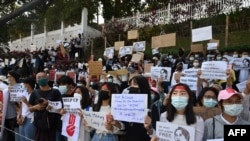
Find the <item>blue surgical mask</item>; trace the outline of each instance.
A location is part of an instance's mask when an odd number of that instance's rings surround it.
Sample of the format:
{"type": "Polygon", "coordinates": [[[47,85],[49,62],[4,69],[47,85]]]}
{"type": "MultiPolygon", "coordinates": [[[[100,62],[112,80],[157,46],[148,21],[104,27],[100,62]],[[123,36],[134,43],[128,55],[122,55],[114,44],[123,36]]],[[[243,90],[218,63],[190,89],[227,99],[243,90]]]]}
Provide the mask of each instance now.
{"type": "Polygon", "coordinates": [[[242,104],[232,104],[230,105],[224,105],[224,112],[229,115],[232,116],[236,116],[240,115],[241,111],[242,113],[243,108],[242,104]]]}
{"type": "Polygon", "coordinates": [[[188,98],[184,96],[174,96],[172,97],[171,98],[171,104],[178,110],[182,110],[187,106],[188,102],[188,98]]]}
{"type": "Polygon", "coordinates": [[[218,102],[215,100],[211,98],[204,98],[204,100],[203,105],[208,108],[211,108],[216,106],[218,102]]]}
{"type": "Polygon", "coordinates": [[[61,94],[65,94],[68,90],[66,85],[63,85],[59,86],[58,90],[59,90],[61,94]]]}
{"type": "Polygon", "coordinates": [[[46,86],[48,83],[48,79],[46,78],[42,78],[38,80],[38,85],[41,86],[46,86]]]}

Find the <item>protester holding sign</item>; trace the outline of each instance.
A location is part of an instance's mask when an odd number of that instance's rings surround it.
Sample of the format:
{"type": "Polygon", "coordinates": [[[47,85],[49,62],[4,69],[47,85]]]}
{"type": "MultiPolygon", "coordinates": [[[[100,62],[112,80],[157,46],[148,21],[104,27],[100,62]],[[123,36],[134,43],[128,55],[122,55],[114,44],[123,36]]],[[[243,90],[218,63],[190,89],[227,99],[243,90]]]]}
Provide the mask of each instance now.
{"type": "Polygon", "coordinates": [[[4,114],[2,114],[6,116],[1,120],[4,120],[4,127],[8,129],[4,129],[2,139],[2,141],[10,141],[10,140],[14,141],[15,139],[19,139],[19,137],[15,135],[18,135],[13,133],[15,132],[19,133],[18,132],[17,115],[16,105],[17,105],[15,101],[11,101],[10,98],[10,93],[13,89],[13,91],[16,89],[20,89],[20,83],[18,83],[19,81],[20,76],[17,72],[12,70],[8,72],[7,76],[9,83],[9,88],[3,90],[3,97],[7,97],[8,101],[6,111],[3,111],[4,114]]]}
{"type": "MultiPolygon", "coordinates": [[[[105,126],[108,131],[96,130],[93,137],[92,137],[91,141],[119,141],[118,136],[118,132],[121,128],[121,126],[119,123],[115,124],[107,123],[110,122],[108,118],[111,111],[111,94],[118,93],[114,83],[110,82],[104,82],[101,86],[99,91],[98,100],[97,104],[93,106],[93,111],[100,112],[106,112],[108,117],[105,126]]],[[[88,126],[91,126],[90,123],[87,123],[88,126]]]]}
{"type": "Polygon", "coordinates": [[[242,94],[238,92],[231,88],[227,88],[225,89],[220,91],[218,97],[219,104],[221,108],[222,114],[218,115],[215,116],[206,120],[205,121],[205,128],[203,141],[207,141],[209,139],[216,139],[223,138],[224,136],[224,125],[250,125],[250,121],[246,121],[239,117],[243,109],[242,98],[243,98],[242,94]]]}
{"type": "Polygon", "coordinates": [[[23,81],[24,86],[27,90],[27,94],[26,95],[22,97],[22,101],[20,110],[19,110],[17,118],[17,122],[19,125],[19,133],[23,136],[20,136],[20,141],[24,141],[29,140],[27,139],[34,140],[35,138],[35,132],[34,132],[36,129],[34,125],[33,124],[33,119],[34,113],[29,110],[30,105],[31,106],[28,102],[32,92],[34,91],[36,82],[35,78],[33,76],[25,78],[23,81]]]}
{"type": "MultiPolygon", "coordinates": [[[[179,83],[174,86],[170,92],[170,93],[169,97],[166,109],[167,108],[166,112],[162,113],[160,119],[160,121],[180,125],[184,125],[192,127],[195,129],[195,141],[201,141],[203,137],[204,129],[204,121],[202,117],[198,116],[194,113],[193,106],[194,100],[192,94],[193,96],[193,94],[190,89],[186,84],[179,83]]],[[[150,135],[155,136],[155,132],[156,131],[149,127],[151,127],[151,119],[150,117],[146,117],[144,125],[150,135]]]]}

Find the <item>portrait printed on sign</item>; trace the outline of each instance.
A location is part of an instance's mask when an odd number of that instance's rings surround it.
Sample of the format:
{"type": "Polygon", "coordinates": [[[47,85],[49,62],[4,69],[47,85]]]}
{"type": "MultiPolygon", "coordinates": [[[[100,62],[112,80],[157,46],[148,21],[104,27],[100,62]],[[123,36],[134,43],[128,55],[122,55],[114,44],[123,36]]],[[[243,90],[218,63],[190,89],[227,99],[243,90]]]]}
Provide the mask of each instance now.
{"type": "Polygon", "coordinates": [[[124,46],[120,48],[119,53],[120,57],[127,56],[125,55],[132,54],[132,46],[124,46]]]}
{"type": "Polygon", "coordinates": [[[136,52],[140,52],[138,51],[144,52],[145,50],[145,43],[147,42],[144,41],[140,41],[142,42],[134,42],[133,45],[133,50],[136,52]]]}
{"type": "Polygon", "coordinates": [[[164,81],[168,82],[170,81],[171,69],[170,67],[151,67],[151,79],[155,80],[159,80],[157,79],[160,78],[164,81]]]}
{"type": "Polygon", "coordinates": [[[108,47],[110,48],[106,48],[104,52],[104,56],[109,57],[107,58],[112,59],[114,55],[114,47],[108,47]]]}

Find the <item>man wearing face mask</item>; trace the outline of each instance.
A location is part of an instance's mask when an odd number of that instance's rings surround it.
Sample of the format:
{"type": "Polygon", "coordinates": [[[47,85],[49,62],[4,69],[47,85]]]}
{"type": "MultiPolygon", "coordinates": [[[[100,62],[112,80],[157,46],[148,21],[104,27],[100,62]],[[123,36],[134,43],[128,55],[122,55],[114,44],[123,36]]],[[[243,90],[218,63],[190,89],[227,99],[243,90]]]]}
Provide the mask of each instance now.
{"type": "Polygon", "coordinates": [[[203,141],[205,141],[209,139],[219,139],[223,138],[224,134],[224,125],[250,125],[250,122],[242,119],[241,117],[240,119],[240,115],[243,110],[243,106],[242,101],[243,98],[241,93],[238,92],[231,88],[227,88],[225,89],[220,91],[218,97],[219,104],[221,108],[222,113],[206,120],[205,121],[205,129],[203,141]]]}
{"type": "Polygon", "coordinates": [[[35,132],[35,140],[38,141],[56,141],[56,134],[58,126],[57,121],[60,121],[60,115],[57,113],[52,113],[48,111],[48,101],[59,102],[63,103],[62,102],[62,98],[60,92],[56,89],[51,88],[48,84],[48,78],[45,72],[40,72],[36,74],[36,79],[38,86],[39,84],[39,89],[34,90],[31,95],[29,101],[30,106],[29,109],[32,112],[34,112],[34,122],[33,122],[37,130],[35,132]]]}

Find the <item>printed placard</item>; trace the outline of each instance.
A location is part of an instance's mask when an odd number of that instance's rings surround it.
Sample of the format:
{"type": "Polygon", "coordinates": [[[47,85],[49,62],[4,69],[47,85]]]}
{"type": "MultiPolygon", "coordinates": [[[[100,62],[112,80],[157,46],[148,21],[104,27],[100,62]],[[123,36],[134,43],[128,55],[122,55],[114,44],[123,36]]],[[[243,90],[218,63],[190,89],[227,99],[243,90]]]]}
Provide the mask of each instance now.
{"type": "Polygon", "coordinates": [[[192,29],[192,42],[196,42],[201,41],[208,40],[212,39],[212,26],[209,26],[200,28],[192,29]]]}
{"type": "Polygon", "coordinates": [[[148,100],[147,94],[112,94],[111,105],[112,105],[111,109],[111,113],[113,116],[115,120],[127,121],[129,122],[144,123],[145,116],[147,115],[147,98],[148,100]]]}
{"type": "Polygon", "coordinates": [[[133,39],[138,39],[139,35],[138,30],[131,30],[127,32],[127,36],[128,40],[133,39]]]}
{"type": "Polygon", "coordinates": [[[163,122],[157,121],[156,124],[156,134],[159,138],[164,140],[169,141],[181,140],[181,138],[189,139],[191,141],[195,141],[195,128],[190,126],[186,126],[177,124],[175,124],[168,122],[163,122]]]}
{"type": "Polygon", "coordinates": [[[24,89],[24,86],[20,84],[18,85],[20,86],[11,87],[13,88],[9,89],[10,97],[10,101],[13,101],[18,102],[22,101],[22,97],[26,95],[28,94],[26,93],[28,93],[26,89],[24,89]]]}
{"type": "Polygon", "coordinates": [[[246,58],[231,58],[233,59],[229,62],[233,64],[233,69],[236,70],[246,69],[250,69],[250,58],[248,57],[244,57],[246,58]]]}
{"type": "Polygon", "coordinates": [[[52,101],[48,100],[48,105],[52,108],[50,108],[49,112],[55,113],[59,113],[62,107],[62,102],[60,101],[52,101]]]}
{"type": "Polygon", "coordinates": [[[89,126],[95,129],[103,131],[108,131],[105,127],[105,122],[107,121],[106,116],[106,115],[110,114],[106,112],[99,112],[89,111],[85,111],[83,112],[84,116],[85,121],[86,119],[87,125],[88,126],[89,126]]]}
{"type": "Polygon", "coordinates": [[[62,98],[63,102],[64,109],[66,112],[73,113],[78,113],[79,111],[79,109],[81,109],[80,101],[81,101],[79,97],[64,97],[62,98]]]}
{"type": "Polygon", "coordinates": [[[119,53],[120,57],[122,57],[129,54],[132,54],[133,48],[133,46],[124,46],[120,48],[119,53]]]}
{"type": "Polygon", "coordinates": [[[227,76],[226,75],[227,63],[224,61],[209,61],[207,62],[203,62],[201,68],[202,73],[200,77],[200,78],[207,79],[215,79],[226,80],[227,76]]]}
{"type": "Polygon", "coordinates": [[[152,55],[154,55],[158,53],[159,53],[159,52],[158,48],[154,48],[153,50],[152,48],[152,55]]]}
{"type": "Polygon", "coordinates": [[[71,114],[67,113],[65,114],[61,117],[62,121],[62,133],[61,131],[62,135],[63,135],[73,140],[73,141],[77,141],[79,136],[81,120],[80,116],[77,114],[71,114]]]}
{"type": "Polygon", "coordinates": [[[186,77],[197,77],[197,73],[199,69],[195,69],[192,68],[188,69],[184,69],[183,72],[186,77]]]}
{"type": "Polygon", "coordinates": [[[197,89],[197,77],[182,77],[184,76],[180,77],[180,83],[183,83],[188,85],[191,90],[196,91],[197,89]]]}
{"type": "Polygon", "coordinates": [[[110,59],[112,59],[114,55],[114,47],[108,47],[110,48],[106,48],[103,55],[110,59]]]}
{"type": "Polygon", "coordinates": [[[158,78],[161,78],[163,81],[170,82],[171,70],[171,68],[169,67],[151,67],[151,79],[156,80],[158,80],[158,78]]]}
{"type": "Polygon", "coordinates": [[[134,42],[133,45],[133,50],[136,52],[140,51],[144,52],[146,47],[146,41],[141,41],[139,42],[134,42]]]}
{"type": "Polygon", "coordinates": [[[125,46],[124,45],[124,41],[118,41],[116,42],[115,42],[114,46],[116,51],[119,51],[121,47],[125,46]]]}

